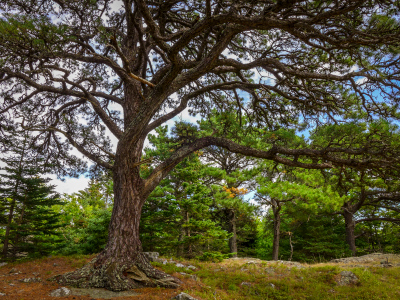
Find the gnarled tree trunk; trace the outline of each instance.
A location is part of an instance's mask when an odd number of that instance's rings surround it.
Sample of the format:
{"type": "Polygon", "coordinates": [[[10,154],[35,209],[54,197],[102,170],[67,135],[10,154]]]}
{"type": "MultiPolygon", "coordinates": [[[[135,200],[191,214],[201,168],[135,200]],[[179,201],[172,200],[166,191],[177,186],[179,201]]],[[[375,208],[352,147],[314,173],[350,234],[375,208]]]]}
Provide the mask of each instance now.
{"type": "Polygon", "coordinates": [[[115,162],[114,175],[114,205],[109,230],[108,242],[104,250],[88,264],[78,270],[58,276],[55,278],[59,283],[83,288],[96,287],[106,288],[115,291],[119,291],[146,286],[177,287],[181,281],[165,273],[154,268],[143,254],[141,242],[139,238],[139,225],[142,207],[148,195],[143,195],[143,181],[140,177],[138,168],[135,164],[140,156],[141,148],[139,146],[136,150],[119,154],[115,162]]]}

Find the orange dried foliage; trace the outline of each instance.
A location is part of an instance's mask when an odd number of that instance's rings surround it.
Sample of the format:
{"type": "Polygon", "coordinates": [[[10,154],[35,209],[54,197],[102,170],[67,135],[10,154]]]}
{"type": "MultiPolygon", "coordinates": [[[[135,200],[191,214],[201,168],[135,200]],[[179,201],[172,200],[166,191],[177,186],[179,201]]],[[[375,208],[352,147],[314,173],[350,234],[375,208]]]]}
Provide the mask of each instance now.
{"type": "Polygon", "coordinates": [[[237,188],[233,187],[229,188],[225,186],[223,187],[224,191],[228,193],[228,198],[235,198],[237,196],[244,195],[248,193],[248,190],[244,188],[237,188]]]}

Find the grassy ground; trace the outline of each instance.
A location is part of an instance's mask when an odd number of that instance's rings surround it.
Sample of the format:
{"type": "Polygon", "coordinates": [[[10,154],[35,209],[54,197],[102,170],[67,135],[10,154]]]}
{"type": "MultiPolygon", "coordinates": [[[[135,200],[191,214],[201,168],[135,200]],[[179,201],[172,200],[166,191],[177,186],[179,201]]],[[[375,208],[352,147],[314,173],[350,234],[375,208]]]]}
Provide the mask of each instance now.
{"type": "MultiPolygon", "coordinates": [[[[390,255],[389,262],[393,263],[394,267],[384,268],[380,265],[381,256],[374,261],[358,263],[356,268],[353,263],[332,263],[309,265],[302,265],[298,267],[273,262],[244,259],[230,259],[219,263],[190,261],[179,261],[186,265],[193,265],[197,267],[195,271],[179,268],[172,264],[163,265],[155,262],[155,266],[181,279],[184,283],[180,289],[174,290],[157,288],[136,290],[142,295],[122,298],[139,300],[152,299],[169,299],[183,291],[199,299],[230,299],[331,299],[400,299],[400,258],[390,255]],[[347,286],[338,286],[337,281],[342,270],[351,271],[359,277],[359,283],[347,286]],[[195,274],[199,280],[194,279],[195,274]]],[[[49,277],[72,270],[81,266],[92,257],[85,257],[53,257],[23,263],[9,264],[0,268],[0,293],[7,294],[0,299],[58,299],[48,296],[49,292],[59,287],[56,283],[45,281],[49,277]],[[37,277],[43,278],[42,282],[23,283],[18,280],[25,278],[32,277],[34,272],[37,277]],[[9,272],[13,269],[19,273],[9,272]]],[[[94,299],[86,296],[70,296],[62,299],[94,299]]]]}
{"type": "Polygon", "coordinates": [[[378,262],[369,262],[359,267],[352,267],[349,263],[334,264],[334,263],[310,265],[301,265],[305,268],[297,268],[275,263],[260,261],[250,264],[245,260],[226,260],[221,263],[206,263],[198,264],[200,270],[195,272],[200,278],[202,284],[190,288],[185,292],[202,299],[325,299],[400,299],[400,266],[385,268],[378,262]],[[342,270],[351,271],[359,277],[359,283],[347,286],[338,286],[337,281],[342,270]]]}

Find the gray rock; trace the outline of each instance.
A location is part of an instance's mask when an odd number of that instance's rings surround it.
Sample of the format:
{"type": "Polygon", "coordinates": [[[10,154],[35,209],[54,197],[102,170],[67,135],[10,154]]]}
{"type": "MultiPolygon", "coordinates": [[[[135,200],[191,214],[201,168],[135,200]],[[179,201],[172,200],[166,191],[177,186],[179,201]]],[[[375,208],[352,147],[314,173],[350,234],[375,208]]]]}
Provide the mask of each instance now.
{"type": "Polygon", "coordinates": [[[4,293],[0,293],[0,296],[6,296],[6,294],[4,293]]]}
{"type": "Polygon", "coordinates": [[[19,271],[17,269],[13,268],[8,272],[11,273],[16,273],[19,271]]]}
{"type": "Polygon", "coordinates": [[[186,266],[180,263],[176,263],[176,267],[183,268],[186,266]]]}
{"type": "Polygon", "coordinates": [[[342,271],[337,281],[337,284],[340,286],[344,286],[358,283],[359,281],[359,279],[353,272],[349,271],[342,271]]]}
{"type": "Polygon", "coordinates": [[[26,278],[18,280],[21,282],[27,283],[40,282],[42,281],[41,278],[37,278],[36,277],[32,278],[26,278]]]}
{"type": "Polygon", "coordinates": [[[388,258],[385,258],[387,259],[381,261],[380,263],[384,268],[393,267],[393,264],[389,262],[388,258]]]}
{"type": "Polygon", "coordinates": [[[273,283],[269,283],[268,286],[269,286],[273,289],[275,289],[275,285],[273,283]]]}
{"type": "Polygon", "coordinates": [[[240,271],[245,272],[249,270],[245,268],[241,268],[240,271]]]}
{"type": "Polygon", "coordinates": [[[190,275],[189,279],[193,280],[197,282],[197,281],[201,281],[200,280],[197,275],[190,275]]]}
{"type": "MultiPolygon", "coordinates": [[[[100,288],[71,288],[71,295],[74,296],[89,296],[94,299],[126,299],[126,297],[136,296],[139,295],[138,293],[131,290],[132,291],[115,292],[108,290],[100,288]]],[[[80,297],[77,298],[80,299],[80,297]]]]}
{"type": "Polygon", "coordinates": [[[244,286],[251,286],[251,283],[247,282],[243,282],[239,285],[244,286]]]}
{"type": "Polygon", "coordinates": [[[57,263],[53,263],[53,266],[58,266],[58,264],[57,263]]]}
{"type": "Polygon", "coordinates": [[[157,252],[143,252],[143,253],[147,258],[150,262],[157,261],[159,260],[159,253],[157,252]]]}
{"type": "Polygon", "coordinates": [[[186,267],[189,269],[194,270],[198,269],[194,266],[190,265],[186,267]]]}
{"type": "Polygon", "coordinates": [[[162,259],[162,264],[165,265],[169,262],[168,261],[164,259],[163,261],[162,259]]]}
{"type": "Polygon", "coordinates": [[[63,297],[71,295],[71,290],[65,287],[61,287],[61,288],[54,290],[50,293],[50,296],[55,297],[63,297]]]}
{"type": "Polygon", "coordinates": [[[180,300],[197,300],[197,299],[187,294],[182,292],[183,293],[181,293],[175,297],[171,299],[180,300]]]}
{"type": "Polygon", "coordinates": [[[265,267],[265,272],[270,275],[276,274],[275,273],[275,269],[271,267],[267,267],[266,269],[265,267]]]}
{"type": "Polygon", "coordinates": [[[288,261],[279,260],[275,262],[279,263],[278,264],[287,266],[289,270],[294,267],[299,269],[303,269],[306,267],[302,265],[302,264],[298,262],[288,261]]]}
{"type": "Polygon", "coordinates": [[[183,272],[179,272],[179,274],[184,275],[184,276],[189,274],[183,272]]]}
{"type": "Polygon", "coordinates": [[[2,267],[8,264],[6,262],[2,262],[1,264],[0,262],[0,267],[2,267]]]}
{"type": "Polygon", "coordinates": [[[382,254],[380,253],[372,253],[374,254],[370,254],[358,257],[351,257],[335,259],[331,260],[331,262],[338,263],[365,263],[372,262],[375,260],[381,258],[378,256],[382,256],[382,254]]]}

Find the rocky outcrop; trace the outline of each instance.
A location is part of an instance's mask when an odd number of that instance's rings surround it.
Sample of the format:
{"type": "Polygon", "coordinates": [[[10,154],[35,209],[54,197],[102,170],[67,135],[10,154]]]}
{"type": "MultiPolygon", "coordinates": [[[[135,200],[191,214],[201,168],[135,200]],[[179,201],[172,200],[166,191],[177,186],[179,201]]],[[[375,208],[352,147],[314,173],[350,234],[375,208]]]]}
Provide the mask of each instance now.
{"type": "Polygon", "coordinates": [[[71,290],[65,287],[61,287],[61,288],[54,290],[50,293],[50,296],[53,297],[63,297],[71,295],[71,290]]]}
{"type": "Polygon", "coordinates": [[[183,293],[181,293],[175,297],[171,299],[178,300],[197,300],[197,299],[187,294],[182,292],[183,293]]]}
{"type": "Polygon", "coordinates": [[[339,286],[344,286],[357,284],[359,281],[359,279],[353,272],[349,271],[342,271],[337,278],[337,280],[336,281],[339,286]]]}
{"type": "Polygon", "coordinates": [[[143,252],[143,253],[147,258],[150,262],[162,262],[162,259],[159,258],[159,253],[157,252],[143,252]]]}

